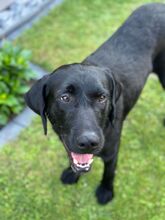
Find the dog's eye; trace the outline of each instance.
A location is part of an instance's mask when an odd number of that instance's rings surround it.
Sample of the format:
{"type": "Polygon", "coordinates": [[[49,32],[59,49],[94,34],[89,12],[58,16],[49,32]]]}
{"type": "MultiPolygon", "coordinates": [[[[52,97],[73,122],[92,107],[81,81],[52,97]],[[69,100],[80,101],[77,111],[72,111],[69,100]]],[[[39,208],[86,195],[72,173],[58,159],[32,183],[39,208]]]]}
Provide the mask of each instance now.
{"type": "Polygon", "coordinates": [[[67,94],[63,95],[60,97],[61,102],[62,101],[65,102],[69,102],[70,100],[70,96],[67,94]]]}
{"type": "Polygon", "coordinates": [[[107,99],[108,98],[104,95],[100,95],[98,98],[98,102],[100,103],[104,103],[107,99]]]}

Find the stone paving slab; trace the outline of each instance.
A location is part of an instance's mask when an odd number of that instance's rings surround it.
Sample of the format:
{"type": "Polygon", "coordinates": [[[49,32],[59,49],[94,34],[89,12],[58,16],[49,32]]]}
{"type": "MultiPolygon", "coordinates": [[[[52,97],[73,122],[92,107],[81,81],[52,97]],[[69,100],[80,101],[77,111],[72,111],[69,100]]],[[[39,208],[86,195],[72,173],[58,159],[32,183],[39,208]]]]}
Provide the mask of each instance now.
{"type": "Polygon", "coordinates": [[[5,0],[7,1],[1,0],[0,3],[0,11],[4,10],[5,9],[9,6],[10,6],[10,4],[15,0],[5,0]]]}
{"type": "Polygon", "coordinates": [[[39,12],[45,8],[46,8],[48,4],[55,0],[13,0],[11,4],[6,8],[4,10],[0,11],[0,36],[7,35],[8,33],[9,32],[13,30],[18,26],[20,26],[20,24],[22,24],[27,20],[33,15],[35,16],[39,12]]]}
{"type": "Polygon", "coordinates": [[[0,40],[7,39],[12,40],[19,36],[19,35],[27,29],[29,28],[43,16],[47,15],[50,10],[56,7],[64,1],[62,0],[47,0],[46,2],[39,7],[34,11],[33,12],[29,12],[27,15],[16,22],[10,27],[4,30],[1,30],[0,33],[0,40]]]}

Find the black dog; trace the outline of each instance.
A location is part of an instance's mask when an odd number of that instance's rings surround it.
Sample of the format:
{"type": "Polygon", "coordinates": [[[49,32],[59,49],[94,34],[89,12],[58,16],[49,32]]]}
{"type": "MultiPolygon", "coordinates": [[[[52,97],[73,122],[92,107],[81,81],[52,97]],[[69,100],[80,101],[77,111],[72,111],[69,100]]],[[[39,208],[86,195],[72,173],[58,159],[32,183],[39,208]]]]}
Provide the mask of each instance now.
{"type": "Polygon", "coordinates": [[[129,112],[135,104],[143,88],[148,76],[151,72],[155,72],[158,76],[161,84],[165,89],[165,4],[157,4],[145,5],[136,10],[112,37],[81,63],[61,66],[52,73],[37,81],[31,89],[25,96],[26,103],[32,110],[41,116],[44,128],[45,134],[47,133],[47,127],[46,122],[48,117],[52,125],[54,130],[59,136],[64,145],[69,157],[71,168],[66,169],[61,176],[62,182],[66,184],[71,184],[77,182],[81,173],[89,171],[91,166],[94,155],[100,156],[104,162],[104,173],[101,183],[97,189],[96,194],[99,203],[104,204],[113,199],[113,185],[121,132],[123,122],[129,112]]]}

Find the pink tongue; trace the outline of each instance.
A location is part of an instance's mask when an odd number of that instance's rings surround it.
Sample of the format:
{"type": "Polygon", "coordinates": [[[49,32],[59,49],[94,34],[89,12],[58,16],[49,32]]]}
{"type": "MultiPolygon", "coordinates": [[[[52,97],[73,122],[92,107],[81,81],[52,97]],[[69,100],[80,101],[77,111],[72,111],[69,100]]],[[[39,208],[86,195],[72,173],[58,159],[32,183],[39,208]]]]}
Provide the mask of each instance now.
{"type": "Polygon", "coordinates": [[[79,154],[72,152],[71,153],[72,158],[78,161],[78,163],[84,164],[82,163],[88,163],[91,158],[92,160],[93,154],[79,154]]]}

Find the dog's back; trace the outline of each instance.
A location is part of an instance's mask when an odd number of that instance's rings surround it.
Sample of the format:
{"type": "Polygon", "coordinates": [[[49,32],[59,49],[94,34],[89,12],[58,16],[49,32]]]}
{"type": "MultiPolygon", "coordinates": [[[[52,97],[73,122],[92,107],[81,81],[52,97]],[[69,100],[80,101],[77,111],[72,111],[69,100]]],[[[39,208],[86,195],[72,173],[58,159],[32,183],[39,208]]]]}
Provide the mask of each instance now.
{"type": "Polygon", "coordinates": [[[136,40],[136,44],[138,42],[142,44],[142,46],[147,48],[147,46],[154,51],[153,58],[163,46],[165,50],[165,4],[158,3],[154,3],[150,4],[147,4],[142,6],[133,12],[132,14],[127,20],[124,24],[115,34],[122,35],[132,38],[132,40],[136,40]]]}
{"type": "Polygon", "coordinates": [[[142,89],[143,88],[148,76],[151,72],[155,72],[158,76],[163,87],[165,88],[165,4],[157,3],[153,3],[151,4],[143,5],[132,13],[132,14],[120,28],[102,45],[83,62],[91,63],[95,65],[102,66],[106,66],[111,69],[115,76],[124,86],[125,100],[130,100],[129,103],[125,104],[126,109],[126,113],[132,108],[139,96],[142,89]]]}

